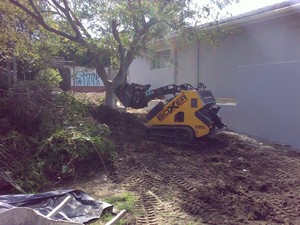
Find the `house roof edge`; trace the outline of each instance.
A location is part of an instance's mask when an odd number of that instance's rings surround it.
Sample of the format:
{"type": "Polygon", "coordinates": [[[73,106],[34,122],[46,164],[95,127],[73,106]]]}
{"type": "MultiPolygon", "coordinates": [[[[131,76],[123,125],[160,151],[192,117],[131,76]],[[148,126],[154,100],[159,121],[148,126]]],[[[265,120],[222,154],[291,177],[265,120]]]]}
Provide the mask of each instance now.
{"type": "Polygon", "coordinates": [[[288,15],[297,12],[297,9],[300,10],[300,3],[298,2],[299,3],[284,2],[284,4],[282,3],[262,8],[245,13],[218,21],[208,24],[206,24],[200,27],[200,29],[212,29],[219,26],[224,26],[241,25],[254,22],[261,19],[269,18],[273,18],[279,16],[288,15]]]}

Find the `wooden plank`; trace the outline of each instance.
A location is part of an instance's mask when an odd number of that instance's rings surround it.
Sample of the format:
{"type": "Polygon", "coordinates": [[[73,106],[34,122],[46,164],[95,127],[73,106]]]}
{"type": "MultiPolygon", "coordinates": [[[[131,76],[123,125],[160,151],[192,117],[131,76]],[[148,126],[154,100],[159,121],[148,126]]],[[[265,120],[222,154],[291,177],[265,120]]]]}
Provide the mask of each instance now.
{"type": "Polygon", "coordinates": [[[61,209],[71,200],[71,196],[67,196],[63,201],[48,214],[47,217],[49,218],[53,217],[52,218],[57,214],[58,214],[61,209]]]}
{"type": "Polygon", "coordinates": [[[122,210],[121,212],[117,214],[114,218],[104,225],[112,225],[116,223],[126,215],[127,211],[126,210],[122,210]]]}

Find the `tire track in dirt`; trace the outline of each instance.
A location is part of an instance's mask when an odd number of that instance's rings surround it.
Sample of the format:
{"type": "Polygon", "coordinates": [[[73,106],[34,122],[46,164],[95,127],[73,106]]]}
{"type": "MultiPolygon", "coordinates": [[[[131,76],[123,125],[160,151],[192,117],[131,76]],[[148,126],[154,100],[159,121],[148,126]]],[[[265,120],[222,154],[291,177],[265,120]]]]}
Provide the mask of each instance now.
{"type": "Polygon", "coordinates": [[[156,210],[157,208],[156,206],[157,202],[155,198],[147,192],[143,193],[140,193],[140,202],[141,206],[143,209],[144,213],[142,217],[137,218],[137,223],[138,225],[141,224],[141,225],[145,224],[154,225],[158,225],[157,214],[156,210]]]}
{"type": "Polygon", "coordinates": [[[162,143],[146,140],[141,134],[143,127],[135,119],[133,124],[125,116],[119,115],[119,121],[115,121],[112,129],[114,141],[118,144],[119,154],[113,168],[112,179],[126,190],[133,191],[139,196],[139,202],[137,208],[143,209],[144,213],[138,217],[135,224],[147,225],[152,224],[162,225],[167,224],[199,224],[232,224],[236,225],[253,224],[284,224],[295,225],[300,224],[300,182],[300,153],[292,152],[290,147],[270,143],[233,132],[227,131],[218,134],[211,138],[202,139],[188,146],[162,143]]]}
{"type": "MultiPolygon", "coordinates": [[[[148,164],[143,162],[143,159],[135,158],[135,165],[138,165],[130,176],[123,177],[122,183],[125,188],[136,191],[140,197],[139,205],[145,212],[137,221],[138,224],[155,224],[156,220],[161,222],[158,224],[169,224],[164,219],[167,213],[169,220],[178,221],[184,222],[187,216],[182,213],[180,209],[181,207],[177,195],[182,195],[185,191],[183,190],[189,190],[193,189],[193,184],[185,182],[185,175],[181,176],[177,176],[173,175],[169,176],[158,170],[157,166],[149,168],[148,164]],[[161,201],[159,196],[161,196],[168,199],[168,200],[161,201]],[[152,197],[145,194],[146,193],[152,193],[152,197]],[[153,196],[157,196],[154,199],[153,196]]],[[[155,154],[148,154],[147,158],[152,160],[155,154]]],[[[171,168],[166,168],[166,171],[174,170],[171,163],[171,168]]],[[[121,161],[128,162],[133,160],[128,159],[121,161]]],[[[160,162],[160,164],[165,164],[164,162],[160,162]]],[[[132,157],[127,154],[127,157],[132,157]]]]}

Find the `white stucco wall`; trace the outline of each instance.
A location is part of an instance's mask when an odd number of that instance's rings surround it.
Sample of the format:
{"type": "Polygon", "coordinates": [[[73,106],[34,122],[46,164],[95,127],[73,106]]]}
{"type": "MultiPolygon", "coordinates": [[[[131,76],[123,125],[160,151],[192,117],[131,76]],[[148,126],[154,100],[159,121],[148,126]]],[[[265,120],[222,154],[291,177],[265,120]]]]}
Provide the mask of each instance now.
{"type": "Polygon", "coordinates": [[[286,61],[287,59],[286,55],[288,42],[288,27],[295,22],[291,16],[261,21],[251,24],[243,25],[237,33],[227,37],[226,39],[220,41],[220,47],[214,47],[201,45],[200,52],[200,80],[212,89],[216,97],[236,98],[236,93],[233,84],[235,78],[234,76],[235,70],[238,65],[242,65],[270,63],[286,61]]]}
{"type": "Polygon", "coordinates": [[[150,69],[151,67],[150,60],[146,60],[145,58],[139,57],[134,60],[130,66],[128,82],[130,83],[147,84],[151,84],[151,88],[157,88],[166,85],[175,83],[174,69],[174,65],[168,68],[154,69],[150,69]]]}
{"type": "MultiPolygon", "coordinates": [[[[236,94],[235,87],[233,86],[235,69],[240,65],[245,65],[271,63],[287,61],[300,60],[300,13],[296,12],[295,14],[284,15],[271,18],[263,18],[242,24],[236,33],[228,36],[219,42],[221,46],[215,47],[204,44],[200,45],[199,55],[198,56],[196,43],[190,47],[182,49],[178,48],[175,65],[176,67],[150,70],[150,61],[140,58],[135,59],[129,69],[129,82],[134,82],[143,84],[149,83],[156,87],[176,82],[176,84],[189,83],[196,85],[198,81],[203,82],[213,91],[216,97],[235,98],[236,94]],[[196,76],[199,72],[199,77],[196,76]]],[[[174,49],[172,49],[172,54],[174,58],[174,49]]]]}
{"type": "Polygon", "coordinates": [[[183,49],[179,48],[177,52],[177,71],[176,76],[177,80],[176,84],[179,84],[188,83],[196,87],[197,85],[197,57],[197,45],[193,45],[183,49]]]}
{"type": "Polygon", "coordinates": [[[237,102],[237,107],[223,107],[223,115],[220,111],[223,120],[234,130],[261,137],[298,147],[300,147],[300,70],[300,61],[295,62],[288,62],[269,64],[240,66],[236,68],[235,79],[237,102]]]}
{"type": "Polygon", "coordinates": [[[213,92],[216,97],[237,98],[237,106],[227,105],[221,106],[220,115],[229,128],[249,134],[300,147],[300,139],[298,136],[300,122],[299,113],[299,101],[296,96],[300,96],[300,91],[298,92],[296,83],[300,83],[299,63],[289,61],[295,61],[300,60],[300,22],[300,18],[299,14],[293,14],[266,20],[256,21],[242,26],[240,34],[235,34],[228,37],[221,42],[219,47],[214,47],[202,45],[200,49],[200,80],[206,84],[213,92]]]}
{"type": "Polygon", "coordinates": [[[197,76],[198,73],[197,68],[197,45],[192,45],[186,48],[179,48],[176,54],[173,46],[171,52],[173,64],[170,68],[151,69],[151,61],[141,57],[136,58],[130,66],[128,83],[151,84],[153,89],[155,88],[171,84],[179,84],[188,83],[196,87],[198,81],[197,76]],[[175,57],[177,62],[175,64],[175,57]]]}

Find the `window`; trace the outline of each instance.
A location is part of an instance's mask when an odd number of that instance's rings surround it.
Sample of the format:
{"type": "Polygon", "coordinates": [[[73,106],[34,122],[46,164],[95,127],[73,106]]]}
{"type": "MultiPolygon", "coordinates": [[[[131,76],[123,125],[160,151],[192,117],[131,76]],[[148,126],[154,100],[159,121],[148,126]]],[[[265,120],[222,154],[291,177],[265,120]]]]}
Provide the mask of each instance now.
{"type": "Polygon", "coordinates": [[[191,107],[195,108],[199,107],[197,105],[197,99],[196,98],[192,98],[191,101],[191,107]]]}
{"type": "Polygon", "coordinates": [[[170,49],[166,49],[166,50],[157,51],[153,54],[153,58],[151,62],[151,69],[154,69],[167,68],[171,66],[171,51],[170,49]]]}
{"type": "Polygon", "coordinates": [[[184,122],[184,112],[178,112],[174,117],[174,121],[177,122],[184,122]]]}

